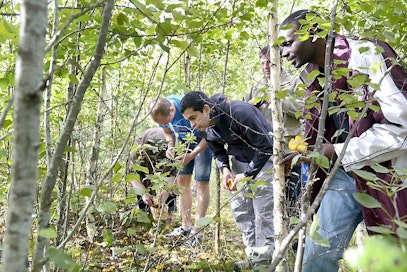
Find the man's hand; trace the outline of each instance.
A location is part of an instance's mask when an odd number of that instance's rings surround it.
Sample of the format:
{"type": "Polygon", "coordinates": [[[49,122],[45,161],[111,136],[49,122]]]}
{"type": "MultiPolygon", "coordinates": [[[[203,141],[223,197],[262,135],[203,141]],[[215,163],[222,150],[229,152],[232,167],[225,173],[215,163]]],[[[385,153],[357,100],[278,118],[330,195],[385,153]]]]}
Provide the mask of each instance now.
{"type": "Polygon", "coordinates": [[[146,193],[142,195],[142,199],[145,204],[149,206],[153,206],[153,199],[151,195],[146,193]]]}
{"type": "Polygon", "coordinates": [[[164,204],[169,195],[169,193],[165,190],[164,189],[160,195],[159,200],[160,204],[164,204]]]}
{"type": "Polygon", "coordinates": [[[174,147],[169,147],[166,151],[166,157],[169,159],[173,160],[175,156],[175,152],[174,147]]]}
{"type": "Polygon", "coordinates": [[[188,164],[188,163],[194,159],[194,156],[190,153],[187,153],[180,155],[175,158],[180,165],[184,166],[188,164]]]}

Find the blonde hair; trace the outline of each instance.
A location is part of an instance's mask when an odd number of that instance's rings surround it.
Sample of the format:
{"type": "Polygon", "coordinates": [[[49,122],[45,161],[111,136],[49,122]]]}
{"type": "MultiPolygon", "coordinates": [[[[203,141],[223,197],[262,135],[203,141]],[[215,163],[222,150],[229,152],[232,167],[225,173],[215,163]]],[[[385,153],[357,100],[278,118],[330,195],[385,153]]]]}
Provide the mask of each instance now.
{"type": "Polygon", "coordinates": [[[172,104],[168,99],[160,97],[157,98],[152,100],[149,105],[150,114],[153,119],[154,120],[157,116],[162,115],[160,116],[166,117],[170,116],[171,112],[171,108],[172,104]]]}

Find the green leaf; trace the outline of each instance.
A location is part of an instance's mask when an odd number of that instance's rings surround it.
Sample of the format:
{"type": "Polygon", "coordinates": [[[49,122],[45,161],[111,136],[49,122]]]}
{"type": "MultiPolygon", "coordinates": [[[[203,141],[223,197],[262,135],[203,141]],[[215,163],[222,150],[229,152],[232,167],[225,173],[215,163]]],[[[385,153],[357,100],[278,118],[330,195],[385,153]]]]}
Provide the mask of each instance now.
{"type": "Polygon", "coordinates": [[[103,241],[106,242],[106,243],[108,247],[112,246],[112,245],[114,241],[114,236],[112,230],[108,229],[105,230],[104,229],[102,233],[103,237],[103,241]]]}
{"type": "Polygon", "coordinates": [[[318,70],[313,70],[312,72],[308,73],[305,79],[308,81],[309,80],[315,79],[317,76],[321,74],[322,73],[318,70]]]}
{"type": "Polygon", "coordinates": [[[84,188],[80,190],[79,195],[87,197],[90,197],[92,193],[92,190],[89,188],[84,188]]]}
{"type": "Polygon", "coordinates": [[[131,189],[131,191],[137,195],[141,195],[140,196],[144,194],[146,191],[146,189],[138,187],[139,186],[133,186],[131,189]]]}
{"type": "Polygon", "coordinates": [[[110,180],[112,183],[117,183],[121,180],[122,176],[123,175],[119,173],[115,173],[117,174],[114,174],[110,180]]]}
{"type": "Polygon", "coordinates": [[[399,238],[406,240],[407,240],[407,230],[401,227],[400,226],[397,230],[397,232],[396,232],[399,238]]]}
{"type": "Polygon", "coordinates": [[[139,213],[137,215],[137,221],[141,223],[151,223],[151,221],[146,212],[139,210],[139,213]]]}
{"type": "Polygon", "coordinates": [[[195,223],[197,227],[203,227],[209,225],[211,222],[212,224],[213,219],[210,217],[201,217],[203,218],[199,218],[195,223]]]}
{"type": "Polygon", "coordinates": [[[140,175],[136,173],[132,173],[128,174],[125,178],[126,183],[127,182],[136,181],[140,181],[140,175]]]}
{"type": "Polygon", "coordinates": [[[149,171],[147,167],[143,167],[143,166],[137,164],[133,164],[132,168],[136,171],[140,171],[147,174],[149,173],[149,171]]]}
{"type": "Polygon", "coordinates": [[[77,152],[77,151],[74,147],[68,146],[67,145],[64,149],[64,152],[77,152]]]}
{"type": "Polygon", "coordinates": [[[137,252],[138,253],[142,255],[146,254],[146,249],[144,245],[142,244],[136,244],[136,248],[137,252]]]}
{"type": "Polygon", "coordinates": [[[79,271],[80,266],[68,255],[63,251],[59,249],[53,247],[49,247],[51,248],[48,248],[48,255],[49,257],[59,268],[70,271],[79,271]]]}
{"type": "Polygon", "coordinates": [[[134,236],[132,235],[137,234],[137,230],[133,228],[128,228],[127,231],[127,236],[134,236]]]}
{"type": "Polygon", "coordinates": [[[72,83],[77,84],[79,83],[79,81],[76,75],[74,74],[69,74],[69,78],[72,83]]]}
{"type": "Polygon", "coordinates": [[[364,179],[369,181],[373,181],[378,180],[377,176],[374,174],[370,172],[363,170],[359,170],[357,169],[352,171],[358,176],[364,179]]]}
{"type": "Polygon", "coordinates": [[[375,172],[380,173],[388,173],[391,171],[388,168],[383,166],[379,164],[374,164],[370,166],[375,172]]]}
{"type": "Polygon", "coordinates": [[[387,235],[388,234],[392,234],[393,232],[393,231],[386,227],[382,226],[367,226],[367,229],[373,232],[380,233],[378,234],[383,234],[387,235]]]}
{"type": "Polygon", "coordinates": [[[102,203],[97,207],[97,211],[102,212],[100,213],[105,213],[110,214],[116,212],[116,204],[112,202],[108,201],[102,203]]]}
{"type": "Polygon", "coordinates": [[[57,237],[57,234],[55,230],[51,228],[46,228],[48,229],[42,229],[38,231],[38,235],[45,238],[49,239],[53,239],[57,237]]]}
{"type": "Polygon", "coordinates": [[[356,192],[358,193],[353,193],[353,195],[358,202],[363,206],[370,209],[375,208],[382,208],[382,204],[374,198],[368,194],[362,193],[356,192]]]}

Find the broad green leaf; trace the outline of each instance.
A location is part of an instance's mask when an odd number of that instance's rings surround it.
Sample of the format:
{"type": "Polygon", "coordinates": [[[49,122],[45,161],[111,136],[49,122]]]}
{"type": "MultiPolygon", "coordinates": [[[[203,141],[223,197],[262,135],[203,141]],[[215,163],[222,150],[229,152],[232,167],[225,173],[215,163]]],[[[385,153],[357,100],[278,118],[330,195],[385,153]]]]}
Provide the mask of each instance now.
{"type": "Polygon", "coordinates": [[[127,182],[136,181],[140,181],[140,175],[136,173],[132,173],[128,174],[125,178],[126,183],[127,182]]]}
{"type": "Polygon", "coordinates": [[[112,183],[117,183],[121,180],[122,174],[118,173],[114,174],[110,180],[112,183]]]}
{"type": "Polygon", "coordinates": [[[393,233],[393,231],[386,227],[382,226],[367,226],[367,229],[374,232],[381,234],[386,234],[384,235],[391,234],[393,233]]]}
{"type": "Polygon", "coordinates": [[[133,228],[128,228],[127,231],[127,236],[134,236],[132,235],[137,234],[137,230],[133,228]]]}
{"type": "Polygon", "coordinates": [[[151,223],[151,222],[150,218],[149,218],[147,213],[143,211],[140,211],[137,215],[137,221],[141,223],[151,223]]]}
{"type": "Polygon", "coordinates": [[[101,212],[102,213],[106,213],[108,214],[116,212],[116,204],[112,202],[108,201],[102,203],[97,207],[97,211],[101,212]]]}
{"type": "Polygon", "coordinates": [[[363,170],[359,170],[357,169],[352,171],[358,176],[364,179],[369,181],[373,181],[378,180],[377,176],[374,174],[370,172],[363,170]]]}
{"type": "Polygon", "coordinates": [[[407,230],[405,228],[399,227],[396,232],[399,238],[406,240],[407,240],[407,230]]]}
{"type": "Polygon", "coordinates": [[[51,260],[60,268],[69,271],[79,271],[80,266],[68,255],[63,251],[59,249],[53,247],[49,247],[47,251],[48,251],[48,255],[51,260]]]}
{"type": "Polygon", "coordinates": [[[149,173],[149,171],[147,167],[143,167],[143,166],[137,164],[133,164],[132,168],[136,171],[140,171],[144,173],[149,173]]]}
{"type": "Polygon", "coordinates": [[[48,229],[43,229],[39,230],[38,235],[45,238],[49,239],[53,239],[57,237],[57,234],[55,230],[51,228],[46,228],[48,229]]]}
{"type": "Polygon", "coordinates": [[[137,253],[142,255],[146,254],[146,249],[144,245],[142,244],[137,243],[135,246],[136,246],[137,253]]]}
{"type": "Polygon", "coordinates": [[[391,171],[388,168],[383,166],[379,164],[374,164],[370,166],[375,172],[380,173],[388,173],[391,171]]]}
{"type": "Polygon", "coordinates": [[[355,192],[357,193],[353,193],[353,195],[358,202],[363,206],[367,208],[381,208],[382,206],[382,204],[370,195],[363,193],[355,192]]]}
{"type": "Polygon", "coordinates": [[[92,190],[89,188],[84,188],[80,190],[79,195],[83,196],[90,197],[92,193],[92,190]]]}
{"type": "Polygon", "coordinates": [[[210,217],[203,217],[199,219],[195,222],[196,226],[201,227],[203,227],[209,225],[211,222],[212,224],[213,219],[210,217]]]}
{"type": "Polygon", "coordinates": [[[307,74],[306,78],[304,79],[309,80],[315,79],[319,74],[320,76],[321,72],[317,70],[315,70],[307,74]]]}

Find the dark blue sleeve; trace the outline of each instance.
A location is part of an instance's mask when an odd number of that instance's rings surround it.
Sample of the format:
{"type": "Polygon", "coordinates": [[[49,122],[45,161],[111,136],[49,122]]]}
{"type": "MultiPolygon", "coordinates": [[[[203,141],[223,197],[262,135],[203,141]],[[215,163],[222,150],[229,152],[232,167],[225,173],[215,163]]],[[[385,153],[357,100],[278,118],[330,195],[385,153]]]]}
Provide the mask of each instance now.
{"type": "Polygon", "coordinates": [[[247,141],[247,145],[255,150],[255,154],[245,171],[246,176],[256,177],[273,153],[273,146],[272,129],[264,117],[258,109],[247,103],[241,102],[238,109],[234,110],[234,120],[236,123],[238,129],[244,137],[243,141],[247,141]]]}

